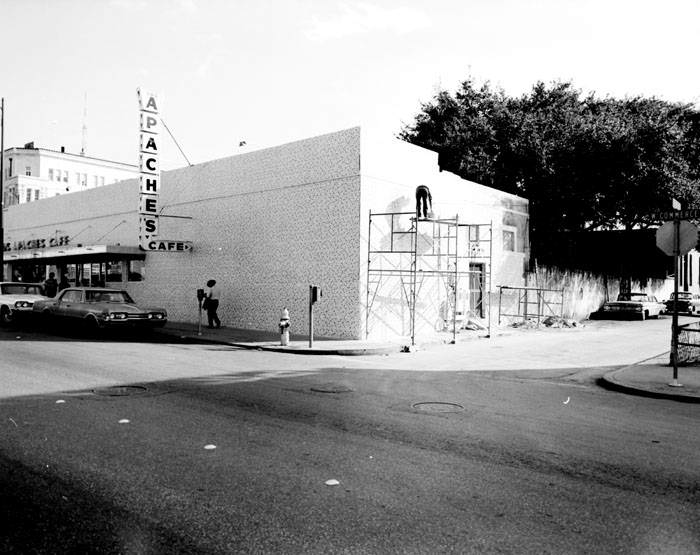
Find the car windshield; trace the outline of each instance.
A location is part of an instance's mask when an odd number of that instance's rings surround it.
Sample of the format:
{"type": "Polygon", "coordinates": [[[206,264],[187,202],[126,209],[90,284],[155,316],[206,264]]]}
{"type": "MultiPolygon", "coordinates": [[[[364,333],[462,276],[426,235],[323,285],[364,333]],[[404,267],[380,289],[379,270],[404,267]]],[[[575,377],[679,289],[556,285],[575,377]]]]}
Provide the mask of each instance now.
{"type": "Polygon", "coordinates": [[[134,303],[126,291],[86,291],[86,301],[89,302],[114,303],[134,303]]]}
{"type": "MultiPolygon", "coordinates": [[[[692,294],[688,292],[679,292],[678,295],[678,299],[690,299],[692,298],[692,294]]],[[[669,298],[673,299],[675,298],[675,294],[671,292],[671,297],[669,298]]]]}
{"type": "Polygon", "coordinates": [[[42,294],[40,286],[32,284],[1,284],[0,289],[1,293],[9,295],[24,294],[40,295],[42,294]]]}
{"type": "Polygon", "coordinates": [[[618,301],[639,301],[646,300],[647,295],[642,293],[623,293],[618,295],[618,301]]]}

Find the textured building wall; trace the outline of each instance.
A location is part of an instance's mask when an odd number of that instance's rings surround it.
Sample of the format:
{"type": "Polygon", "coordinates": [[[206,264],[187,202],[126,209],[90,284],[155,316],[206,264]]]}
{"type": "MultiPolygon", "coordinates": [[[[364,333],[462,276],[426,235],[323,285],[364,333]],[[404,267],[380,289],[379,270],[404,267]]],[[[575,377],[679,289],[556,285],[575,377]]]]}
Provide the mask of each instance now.
{"type": "Polygon", "coordinates": [[[359,128],[344,131],[165,173],[162,178],[160,236],[164,239],[192,239],[195,243],[193,252],[181,254],[149,253],[147,259],[147,280],[133,287],[138,298],[160,298],[174,320],[194,321],[197,317],[195,290],[211,278],[217,280],[222,292],[220,316],[225,326],[276,330],[282,307],[289,307],[292,323],[291,335],[308,332],[308,287],[312,284],[322,287],[323,299],[315,306],[315,331],[318,336],[359,337],[358,265],[359,173],[359,128]]]}
{"type": "Polygon", "coordinates": [[[9,242],[65,235],[69,235],[72,239],[71,244],[117,244],[133,246],[137,244],[138,216],[136,212],[138,204],[138,184],[134,179],[107,186],[78,193],[62,195],[39,201],[7,207],[5,223],[5,241],[9,242]]]}

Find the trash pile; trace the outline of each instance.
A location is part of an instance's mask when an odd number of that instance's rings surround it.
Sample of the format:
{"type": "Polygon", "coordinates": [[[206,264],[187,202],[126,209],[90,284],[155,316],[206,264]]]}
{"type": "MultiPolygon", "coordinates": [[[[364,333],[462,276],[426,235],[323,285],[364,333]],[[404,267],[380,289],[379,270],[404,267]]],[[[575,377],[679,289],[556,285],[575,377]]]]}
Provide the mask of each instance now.
{"type": "Polygon", "coordinates": [[[543,326],[549,328],[570,328],[583,327],[583,325],[574,319],[567,319],[557,316],[549,316],[538,321],[534,319],[530,319],[523,321],[514,322],[510,327],[529,329],[541,327],[543,326]]]}

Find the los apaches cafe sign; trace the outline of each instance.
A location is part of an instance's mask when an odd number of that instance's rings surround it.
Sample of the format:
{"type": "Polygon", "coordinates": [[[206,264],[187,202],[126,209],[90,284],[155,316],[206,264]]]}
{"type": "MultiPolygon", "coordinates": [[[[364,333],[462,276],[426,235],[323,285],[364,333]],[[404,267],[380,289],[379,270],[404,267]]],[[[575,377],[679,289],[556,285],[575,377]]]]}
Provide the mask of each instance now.
{"type": "Polygon", "coordinates": [[[139,247],[145,251],[168,252],[184,252],[192,250],[192,243],[188,241],[165,240],[159,237],[159,197],[160,189],[159,136],[161,120],[158,116],[158,104],[156,96],[150,93],[141,94],[141,89],[137,90],[140,111],[139,160],[139,247]]]}
{"type": "Polygon", "coordinates": [[[7,252],[11,251],[32,250],[68,246],[70,242],[70,236],[52,236],[48,238],[36,238],[4,243],[4,251],[7,252]]]}

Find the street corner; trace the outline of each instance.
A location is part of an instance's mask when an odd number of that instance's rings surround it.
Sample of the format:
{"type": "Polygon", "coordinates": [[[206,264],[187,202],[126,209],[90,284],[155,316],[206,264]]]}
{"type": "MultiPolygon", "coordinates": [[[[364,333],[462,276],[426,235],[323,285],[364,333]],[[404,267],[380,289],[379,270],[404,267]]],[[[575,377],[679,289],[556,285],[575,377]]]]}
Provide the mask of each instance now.
{"type": "Polygon", "coordinates": [[[664,360],[660,356],[647,363],[632,365],[606,373],[600,380],[600,384],[609,389],[632,395],[661,399],[666,399],[689,403],[700,403],[700,367],[690,366],[680,366],[675,380],[673,367],[668,364],[668,354],[664,360]]]}

